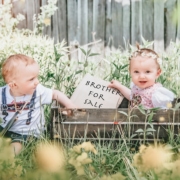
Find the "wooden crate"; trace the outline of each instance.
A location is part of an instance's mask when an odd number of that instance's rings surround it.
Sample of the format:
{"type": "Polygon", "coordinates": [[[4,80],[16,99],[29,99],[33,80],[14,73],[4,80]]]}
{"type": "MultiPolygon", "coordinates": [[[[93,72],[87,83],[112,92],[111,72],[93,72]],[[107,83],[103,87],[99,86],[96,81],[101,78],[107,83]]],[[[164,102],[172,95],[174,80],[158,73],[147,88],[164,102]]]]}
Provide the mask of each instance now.
{"type": "Polygon", "coordinates": [[[141,139],[145,138],[150,140],[157,139],[164,139],[168,138],[169,133],[177,134],[179,133],[180,119],[180,111],[179,109],[175,111],[171,110],[158,110],[152,117],[153,121],[148,123],[148,117],[146,120],[146,115],[142,114],[137,108],[131,111],[127,108],[123,108],[127,105],[127,101],[124,101],[118,109],[80,109],[73,112],[72,116],[67,116],[62,113],[63,109],[53,104],[51,108],[51,125],[50,130],[52,139],[70,139],[79,139],[83,138],[90,139],[114,139],[118,140],[123,139],[129,139],[133,137],[134,140],[141,139]],[[140,132],[145,129],[146,133],[140,132]]]}

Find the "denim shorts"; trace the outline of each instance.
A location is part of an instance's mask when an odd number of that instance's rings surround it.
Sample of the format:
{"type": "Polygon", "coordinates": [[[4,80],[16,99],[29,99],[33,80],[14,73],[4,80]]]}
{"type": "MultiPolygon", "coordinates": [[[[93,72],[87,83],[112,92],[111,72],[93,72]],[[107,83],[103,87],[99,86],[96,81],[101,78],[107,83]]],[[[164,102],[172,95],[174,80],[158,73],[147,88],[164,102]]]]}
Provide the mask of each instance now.
{"type": "MultiPolygon", "coordinates": [[[[37,138],[31,135],[24,135],[16,133],[11,131],[7,131],[3,137],[8,138],[12,139],[11,140],[11,143],[15,142],[19,142],[24,144],[25,142],[25,144],[32,141],[37,139],[37,138]]],[[[0,131],[1,133],[4,128],[1,126],[0,127],[0,131]]]]}

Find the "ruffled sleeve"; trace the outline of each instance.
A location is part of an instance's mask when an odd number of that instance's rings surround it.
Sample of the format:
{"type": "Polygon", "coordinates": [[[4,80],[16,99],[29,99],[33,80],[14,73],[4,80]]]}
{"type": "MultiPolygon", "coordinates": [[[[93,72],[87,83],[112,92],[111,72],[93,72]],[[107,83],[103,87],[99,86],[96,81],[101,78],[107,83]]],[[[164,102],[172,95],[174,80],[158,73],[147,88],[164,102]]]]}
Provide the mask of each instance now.
{"type": "Polygon", "coordinates": [[[158,89],[154,91],[152,95],[152,99],[153,107],[159,107],[163,109],[167,109],[167,103],[172,102],[174,100],[175,96],[172,92],[167,89],[163,87],[158,87],[160,88],[156,88],[158,89]]]}
{"type": "Polygon", "coordinates": [[[132,82],[130,82],[130,89],[132,89],[135,84],[132,82]]]}

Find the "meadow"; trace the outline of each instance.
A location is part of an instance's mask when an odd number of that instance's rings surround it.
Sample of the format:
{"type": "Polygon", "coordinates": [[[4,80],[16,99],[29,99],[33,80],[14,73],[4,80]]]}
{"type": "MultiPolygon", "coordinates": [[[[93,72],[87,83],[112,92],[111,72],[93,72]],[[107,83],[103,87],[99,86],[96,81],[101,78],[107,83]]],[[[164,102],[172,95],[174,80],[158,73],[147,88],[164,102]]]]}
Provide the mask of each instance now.
{"type": "MultiPolygon", "coordinates": [[[[27,179],[44,180],[48,179],[77,180],[134,180],[175,180],[180,178],[179,170],[180,166],[180,147],[179,145],[180,139],[178,134],[170,134],[174,138],[170,138],[164,143],[160,143],[156,141],[150,144],[140,144],[138,150],[131,147],[129,142],[122,138],[121,141],[115,142],[112,140],[101,142],[98,138],[92,142],[88,141],[84,138],[76,142],[68,139],[64,142],[58,141],[50,141],[48,132],[37,141],[33,141],[28,144],[19,155],[15,157],[9,144],[9,139],[0,138],[0,179],[11,179],[16,180],[27,179]]],[[[111,52],[103,58],[97,52],[93,52],[90,47],[84,46],[79,48],[83,58],[81,60],[77,59],[69,59],[69,49],[64,41],[54,44],[53,39],[42,35],[43,25],[43,13],[37,18],[35,31],[31,31],[26,29],[20,30],[16,28],[17,24],[25,17],[19,16],[15,18],[11,16],[11,3],[6,3],[1,5],[0,20],[0,37],[1,41],[0,46],[0,65],[9,55],[19,53],[25,54],[32,57],[37,60],[40,66],[40,72],[39,79],[42,84],[48,87],[57,89],[63,92],[69,97],[71,96],[78,84],[86,73],[89,73],[107,81],[114,79],[119,80],[123,84],[129,87],[131,81],[128,70],[128,58],[135,47],[128,44],[125,50],[118,49],[111,52]]],[[[162,68],[163,72],[158,81],[165,87],[173,91],[178,99],[180,95],[180,43],[171,42],[171,46],[169,52],[162,52],[161,56],[163,61],[162,68]]],[[[47,124],[50,122],[50,105],[44,108],[47,124]]],[[[148,42],[142,37],[143,43],[140,47],[152,47],[153,42],[148,42]]],[[[2,76],[0,76],[0,85],[3,86],[4,82],[2,76]]],[[[180,107],[177,103],[176,108],[170,108],[175,111],[180,107]]]]}

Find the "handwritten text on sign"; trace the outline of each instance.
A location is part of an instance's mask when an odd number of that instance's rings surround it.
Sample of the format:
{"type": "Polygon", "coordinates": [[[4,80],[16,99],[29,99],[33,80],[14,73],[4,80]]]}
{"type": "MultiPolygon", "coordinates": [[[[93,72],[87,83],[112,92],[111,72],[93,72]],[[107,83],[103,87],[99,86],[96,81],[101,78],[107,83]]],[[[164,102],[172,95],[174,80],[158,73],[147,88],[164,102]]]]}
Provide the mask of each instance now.
{"type": "Polygon", "coordinates": [[[122,94],[117,90],[108,87],[109,82],[103,80],[92,76],[88,74],[86,74],[86,75],[76,89],[71,98],[72,101],[80,108],[116,108],[121,102],[123,98],[122,94]]]}

